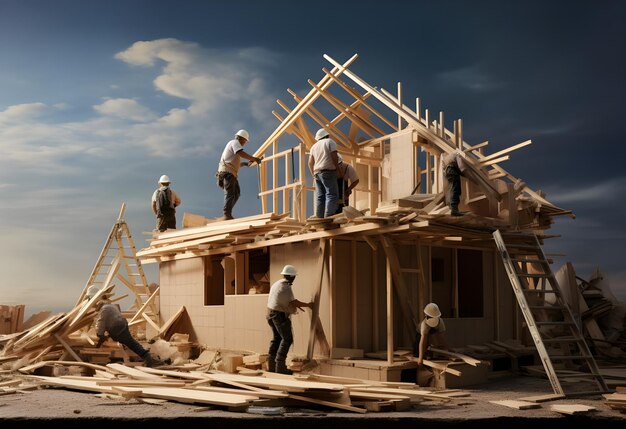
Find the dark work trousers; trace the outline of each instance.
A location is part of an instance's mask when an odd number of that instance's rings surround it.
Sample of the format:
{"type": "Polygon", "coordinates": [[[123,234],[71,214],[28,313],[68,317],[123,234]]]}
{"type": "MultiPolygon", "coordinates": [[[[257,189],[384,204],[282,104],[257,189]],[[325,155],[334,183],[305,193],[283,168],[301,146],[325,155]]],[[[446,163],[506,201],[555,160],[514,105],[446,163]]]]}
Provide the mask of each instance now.
{"type": "Polygon", "coordinates": [[[348,182],[341,178],[337,178],[338,190],[338,206],[335,214],[342,213],[343,207],[348,205],[348,196],[346,195],[348,186],[348,182]]]}
{"type": "Polygon", "coordinates": [[[224,215],[228,217],[232,217],[232,211],[234,206],[238,200],[240,196],[240,188],[237,177],[231,173],[224,172],[219,174],[222,176],[224,193],[224,206],[223,211],[224,215]]]}
{"type": "Polygon", "coordinates": [[[445,175],[447,180],[449,184],[447,195],[448,204],[449,204],[451,208],[458,210],[458,206],[460,201],[461,191],[461,172],[456,165],[450,165],[446,168],[445,175]]]}
{"type": "Polygon", "coordinates": [[[156,223],[157,229],[161,232],[165,231],[167,229],[176,229],[176,219],[175,212],[174,212],[170,215],[164,215],[161,217],[157,217],[157,221],[156,223]]]}
{"type": "Polygon", "coordinates": [[[287,356],[288,351],[293,342],[292,325],[287,313],[273,310],[269,310],[267,318],[267,321],[272,330],[273,336],[270,345],[268,355],[268,360],[285,361],[287,356]]]}
{"type": "Polygon", "coordinates": [[[129,330],[127,325],[116,329],[112,329],[116,333],[109,332],[110,337],[114,340],[125,345],[135,353],[142,358],[149,352],[142,347],[140,343],[135,340],[132,336],[129,330]]]}

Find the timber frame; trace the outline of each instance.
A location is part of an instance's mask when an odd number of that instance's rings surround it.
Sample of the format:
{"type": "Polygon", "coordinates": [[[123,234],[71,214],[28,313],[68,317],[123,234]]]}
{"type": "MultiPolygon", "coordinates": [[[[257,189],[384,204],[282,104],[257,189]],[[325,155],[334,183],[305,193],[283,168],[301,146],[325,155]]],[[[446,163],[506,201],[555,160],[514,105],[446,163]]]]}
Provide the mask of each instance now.
{"type": "Polygon", "coordinates": [[[395,95],[372,86],[349,69],[357,54],[342,64],[324,54],[331,66],[317,83],[309,80],[311,90],[302,97],[289,90],[296,103],[292,109],[278,99],[286,114],[273,113],[281,122],[253,155],[264,159],[258,167],[261,214],[222,222],[186,213],[182,229],[155,234],[149,245],[136,254],[143,262],[160,264],[161,315],[167,319],[184,304],[201,341],[213,346],[265,352],[270,335],[264,320],[267,297],[258,276],[252,280],[252,252],[263,252],[267,266],[266,285],[278,279],[283,264],[296,264],[300,273],[295,297],[305,301],[308,293],[315,304],[311,319],[296,316],[294,323],[295,338],[304,338],[304,343],[294,343],[294,354],[330,358],[333,349],[362,349],[373,352],[386,348],[387,366],[394,367],[394,349],[409,346],[420,321],[421,308],[442,293],[433,273],[441,271],[450,290],[449,313],[458,319],[463,302],[459,272],[466,256],[480,254],[479,266],[481,278],[481,316],[459,321],[458,326],[471,331],[460,333],[456,342],[522,338],[522,320],[492,237],[494,230],[535,233],[542,241],[555,216],[573,214],[550,203],[541,192],[534,191],[499,165],[509,159],[510,152],[531,144],[529,140],[488,155],[484,151],[489,142],[472,145],[464,140],[462,119],[453,120],[453,130],[447,130],[443,111],[434,119],[428,109],[423,110],[418,99],[414,110],[405,105],[400,82],[395,95]],[[326,129],[338,145],[338,152],[356,168],[361,180],[343,214],[323,219],[312,219],[314,186],[306,163],[316,127],[326,129]],[[458,152],[467,165],[460,208],[469,212],[462,217],[452,217],[444,201],[445,181],[440,170],[441,155],[458,152]],[[444,260],[445,266],[435,267],[434,259],[444,260]]]}

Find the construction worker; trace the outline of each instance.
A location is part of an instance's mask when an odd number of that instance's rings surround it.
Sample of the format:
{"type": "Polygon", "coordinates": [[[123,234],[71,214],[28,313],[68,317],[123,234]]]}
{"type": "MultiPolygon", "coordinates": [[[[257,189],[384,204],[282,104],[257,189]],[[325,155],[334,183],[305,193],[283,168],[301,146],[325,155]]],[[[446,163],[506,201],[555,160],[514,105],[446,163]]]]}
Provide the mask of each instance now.
{"type": "Polygon", "coordinates": [[[441,155],[441,164],[443,173],[447,180],[448,184],[448,188],[446,197],[447,203],[450,207],[452,216],[460,216],[464,215],[458,209],[461,193],[461,182],[460,178],[463,174],[465,167],[464,160],[459,151],[448,154],[441,155]]]}
{"type": "Polygon", "coordinates": [[[151,203],[153,212],[156,216],[156,227],[161,233],[167,229],[176,229],[176,207],[181,204],[181,200],[177,193],[170,188],[170,178],[166,175],[162,175],[159,179],[159,188],[155,190],[152,196],[151,203]]]}
{"type": "Polygon", "coordinates": [[[286,366],[286,359],[288,351],[293,342],[292,326],[290,316],[303,307],[313,308],[313,302],[305,303],[295,299],[292,288],[293,283],[297,274],[296,268],[291,265],[285,265],[281,273],[284,278],[275,282],[270,289],[267,307],[268,305],[267,321],[272,330],[273,336],[269,346],[268,359],[268,371],[284,374],[291,374],[291,372],[286,366]]]}
{"type": "MultiPolygon", "coordinates": [[[[127,320],[123,316],[118,304],[114,304],[108,299],[109,295],[105,294],[97,303],[95,308],[98,312],[98,318],[96,322],[96,332],[98,339],[96,346],[98,349],[108,337],[126,346],[142,358],[146,365],[150,367],[164,365],[164,363],[150,354],[148,350],[144,349],[141,345],[130,333],[127,320]]],[[[88,300],[92,298],[98,293],[99,288],[92,284],[88,289],[86,296],[88,300]]]]}
{"type": "Polygon", "coordinates": [[[338,163],[338,181],[337,179],[339,196],[338,201],[338,207],[336,213],[342,213],[343,207],[349,205],[349,197],[352,191],[357,185],[359,182],[359,178],[355,169],[349,163],[345,163],[341,155],[337,153],[338,163]]]}
{"type": "Polygon", "coordinates": [[[414,345],[414,355],[418,355],[417,365],[422,365],[429,345],[434,344],[443,349],[448,349],[448,347],[445,336],[445,324],[441,316],[441,312],[437,304],[433,303],[428,303],[424,309],[425,319],[421,322],[419,331],[416,334],[414,345]]]}
{"type": "Polygon", "coordinates": [[[311,173],[315,180],[316,190],[316,217],[319,218],[332,216],[336,213],[337,209],[339,194],[337,183],[339,165],[338,164],[337,150],[336,143],[329,136],[328,132],[322,128],[317,131],[315,137],[316,143],[311,147],[308,164],[311,173]]]}
{"type": "Polygon", "coordinates": [[[248,154],[243,150],[243,146],[249,141],[249,133],[243,129],[236,132],[234,139],[228,142],[219,161],[218,170],[216,174],[218,186],[224,190],[224,199],[223,216],[217,220],[226,220],[233,219],[232,210],[240,196],[240,188],[237,176],[241,163],[240,158],[242,157],[250,161],[249,166],[253,163],[260,164],[261,159],[248,154]]]}

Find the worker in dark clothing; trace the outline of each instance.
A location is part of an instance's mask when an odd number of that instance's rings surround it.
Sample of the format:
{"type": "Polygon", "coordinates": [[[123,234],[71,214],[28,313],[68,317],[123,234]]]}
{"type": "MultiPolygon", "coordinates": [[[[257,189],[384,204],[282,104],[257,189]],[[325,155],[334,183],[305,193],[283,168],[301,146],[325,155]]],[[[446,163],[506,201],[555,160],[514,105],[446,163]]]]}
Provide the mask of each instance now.
{"type": "Polygon", "coordinates": [[[457,151],[449,154],[445,154],[441,156],[441,162],[443,173],[448,183],[448,189],[446,197],[447,203],[450,207],[452,216],[461,216],[464,214],[459,211],[459,207],[461,192],[461,180],[460,178],[463,174],[463,170],[465,170],[465,165],[462,156],[457,151]]]}
{"type": "MultiPolygon", "coordinates": [[[[98,318],[96,324],[96,333],[99,339],[96,347],[98,348],[105,342],[108,337],[126,346],[142,358],[146,365],[150,367],[165,365],[162,361],[153,357],[130,333],[127,320],[122,315],[119,305],[111,303],[108,299],[104,298],[95,305],[98,312],[98,318]]],[[[87,293],[87,298],[90,299],[98,292],[98,288],[94,286],[90,286],[87,293]]]]}
{"type": "Polygon", "coordinates": [[[313,302],[305,303],[295,299],[292,288],[293,283],[297,274],[296,268],[291,265],[285,265],[281,273],[284,278],[276,282],[271,286],[267,304],[268,308],[267,321],[272,330],[273,335],[268,352],[268,371],[286,374],[291,374],[291,370],[286,367],[286,359],[288,351],[293,342],[293,335],[290,315],[303,307],[313,308],[313,302]]]}
{"type": "Polygon", "coordinates": [[[422,365],[426,355],[428,346],[433,343],[444,349],[448,349],[448,347],[445,336],[446,326],[441,316],[441,312],[437,304],[433,303],[429,303],[424,307],[425,319],[421,322],[419,332],[416,333],[413,354],[418,356],[417,365],[422,365]]]}

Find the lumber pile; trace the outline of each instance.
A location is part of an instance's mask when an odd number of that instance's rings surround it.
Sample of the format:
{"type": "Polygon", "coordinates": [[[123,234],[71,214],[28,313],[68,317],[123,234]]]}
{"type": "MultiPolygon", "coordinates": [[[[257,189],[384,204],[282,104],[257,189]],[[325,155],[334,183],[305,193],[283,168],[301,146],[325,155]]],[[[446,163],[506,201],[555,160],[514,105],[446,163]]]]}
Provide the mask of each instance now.
{"type": "Polygon", "coordinates": [[[19,332],[22,328],[24,313],[24,307],[26,307],[22,304],[20,305],[9,306],[5,305],[0,305],[0,334],[9,334],[19,332]]]}
{"type": "MultiPolygon", "coordinates": [[[[140,366],[130,367],[118,364],[99,365],[86,364],[92,376],[78,375],[66,375],[57,377],[36,375],[24,375],[12,382],[11,386],[16,386],[27,380],[35,381],[41,385],[96,393],[128,400],[155,399],[218,407],[232,411],[247,411],[249,406],[258,411],[262,407],[318,407],[358,413],[411,410],[414,405],[433,403],[440,405],[448,403],[455,404],[456,398],[470,396],[466,391],[461,396],[458,390],[439,391],[421,388],[411,383],[375,382],[368,380],[326,376],[314,374],[291,376],[259,371],[257,375],[232,374],[213,370],[201,371],[199,365],[191,365],[182,370],[148,368],[140,366]]],[[[72,363],[46,362],[39,365],[71,365],[72,363]]],[[[23,368],[20,372],[27,373],[32,372],[34,368],[23,368]]]]}
{"type": "Polygon", "coordinates": [[[604,394],[603,397],[606,401],[606,404],[612,409],[617,410],[621,412],[626,414],[626,386],[618,386],[615,393],[609,394],[604,394]]]}

